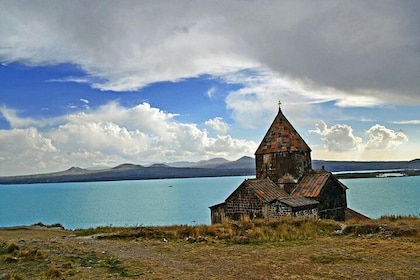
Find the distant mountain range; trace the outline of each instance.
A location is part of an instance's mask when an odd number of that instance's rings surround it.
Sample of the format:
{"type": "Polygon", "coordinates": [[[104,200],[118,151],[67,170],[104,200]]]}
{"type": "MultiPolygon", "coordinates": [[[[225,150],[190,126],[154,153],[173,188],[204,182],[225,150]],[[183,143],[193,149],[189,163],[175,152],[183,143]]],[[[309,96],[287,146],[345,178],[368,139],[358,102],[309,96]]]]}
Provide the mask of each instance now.
{"type": "Polygon", "coordinates": [[[255,158],[245,156],[235,161],[230,161],[223,158],[217,158],[195,162],[181,162],[167,163],[168,166],[173,167],[178,167],[199,168],[203,168],[226,169],[252,169],[252,174],[255,174],[255,158]]]}
{"type": "Polygon", "coordinates": [[[254,159],[250,157],[243,157],[235,161],[230,161],[223,159],[214,159],[192,163],[154,164],[150,166],[145,166],[127,163],[111,168],[96,170],[92,170],[74,167],[64,171],[45,174],[0,177],[0,184],[22,184],[45,183],[76,182],[103,181],[135,180],[152,179],[180,178],[203,177],[240,176],[252,175],[255,174],[255,166],[254,159]]]}
{"type": "MultiPolygon", "coordinates": [[[[237,176],[250,176],[255,175],[255,162],[254,158],[245,156],[235,161],[231,161],[221,158],[216,158],[204,161],[192,162],[157,163],[150,166],[145,166],[127,163],[111,168],[96,170],[85,169],[77,167],[72,167],[67,170],[59,172],[44,174],[0,177],[0,184],[22,184],[45,183],[74,182],[105,181],[132,180],[154,179],[177,178],[206,177],[237,176]]],[[[333,172],[347,171],[351,172],[367,170],[416,169],[420,169],[420,159],[410,161],[372,162],[338,161],[330,161],[314,160],[312,163],[314,169],[321,169],[323,165],[326,170],[333,172]]]]}

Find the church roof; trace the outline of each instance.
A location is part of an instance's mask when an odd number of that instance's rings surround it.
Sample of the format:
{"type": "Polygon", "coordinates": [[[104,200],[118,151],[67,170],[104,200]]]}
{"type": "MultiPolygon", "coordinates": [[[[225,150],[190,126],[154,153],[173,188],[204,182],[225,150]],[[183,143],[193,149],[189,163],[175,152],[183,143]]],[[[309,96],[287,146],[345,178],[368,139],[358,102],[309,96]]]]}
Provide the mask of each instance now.
{"type": "Polygon", "coordinates": [[[280,107],[278,113],[274,120],[255,153],[256,155],[261,154],[284,152],[311,151],[310,147],[306,143],[303,139],[283,114],[280,107]]]}
{"type": "Polygon", "coordinates": [[[303,197],[295,197],[287,196],[289,197],[284,197],[277,199],[281,202],[294,208],[299,207],[306,206],[315,205],[319,204],[319,202],[315,200],[303,197]]]}
{"type": "MultiPolygon", "coordinates": [[[[260,199],[264,202],[268,203],[276,199],[278,199],[282,197],[289,196],[289,194],[282,189],[269,179],[246,179],[238,188],[238,189],[242,186],[246,187],[252,190],[257,196],[260,199]]],[[[233,192],[231,196],[235,194],[233,192]]],[[[228,197],[226,200],[230,199],[228,197]]]]}
{"type": "Polygon", "coordinates": [[[300,196],[310,198],[316,198],[320,195],[322,190],[326,185],[329,179],[334,180],[344,189],[347,189],[347,187],[335,178],[333,174],[330,172],[322,170],[313,170],[312,172],[306,175],[300,180],[292,194],[295,198],[300,196]]]}

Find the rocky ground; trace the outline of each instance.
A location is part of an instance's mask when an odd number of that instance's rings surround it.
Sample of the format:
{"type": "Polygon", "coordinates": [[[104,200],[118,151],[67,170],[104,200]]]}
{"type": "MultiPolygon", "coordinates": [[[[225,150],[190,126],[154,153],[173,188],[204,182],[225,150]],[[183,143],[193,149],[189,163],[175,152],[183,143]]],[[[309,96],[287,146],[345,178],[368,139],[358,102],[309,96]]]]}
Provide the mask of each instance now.
{"type": "Polygon", "coordinates": [[[170,234],[166,239],[164,231],[146,236],[137,229],[130,229],[121,233],[121,229],[81,236],[78,232],[65,230],[58,228],[25,227],[10,229],[0,229],[0,279],[231,279],[420,279],[420,234],[412,232],[409,236],[396,236],[392,232],[358,233],[342,234],[331,232],[303,238],[279,239],[256,241],[244,235],[224,240],[217,235],[189,238],[181,237],[175,238],[170,234]]]}

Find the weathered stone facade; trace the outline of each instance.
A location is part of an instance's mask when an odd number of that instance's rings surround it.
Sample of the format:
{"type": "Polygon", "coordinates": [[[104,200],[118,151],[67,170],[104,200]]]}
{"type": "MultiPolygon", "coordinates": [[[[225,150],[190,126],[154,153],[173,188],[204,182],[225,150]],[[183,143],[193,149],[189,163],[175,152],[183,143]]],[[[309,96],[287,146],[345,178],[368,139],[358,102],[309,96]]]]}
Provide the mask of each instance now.
{"type": "Polygon", "coordinates": [[[324,219],[331,219],[344,221],[345,217],[345,209],[347,208],[346,197],[346,193],[342,186],[338,183],[333,180],[329,180],[329,181],[320,194],[317,198],[318,201],[320,201],[319,208],[319,216],[324,219]]]}
{"type": "Polygon", "coordinates": [[[268,205],[268,213],[267,217],[270,218],[279,218],[287,216],[292,217],[300,217],[315,218],[319,217],[318,214],[318,209],[317,204],[313,204],[312,207],[305,206],[305,207],[292,208],[292,207],[288,205],[277,200],[268,205]]]}
{"type": "Polygon", "coordinates": [[[276,182],[287,173],[297,180],[311,170],[311,149],[279,109],[278,113],[264,137],[255,153],[256,167],[256,178],[259,179],[268,178],[275,182],[276,182]]]}
{"type": "Polygon", "coordinates": [[[238,220],[243,217],[256,218],[264,218],[263,211],[263,203],[251,189],[243,186],[238,188],[230,197],[230,199],[228,198],[225,203],[225,214],[229,217],[234,220],[238,220]]]}
{"type": "Polygon", "coordinates": [[[277,200],[274,201],[268,205],[268,211],[267,216],[271,218],[278,218],[286,216],[292,216],[293,210],[292,212],[292,207],[289,206],[277,200]]]}
{"type": "Polygon", "coordinates": [[[277,182],[280,178],[286,174],[291,174],[294,178],[298,179],[311,170],[311,161],[310,152],[304,151],[299,151],[297,152],[284,152],[264,154],[256,154],[256,178],[259,179],[265,178],[269,178],[275,182],[277,182]]]}

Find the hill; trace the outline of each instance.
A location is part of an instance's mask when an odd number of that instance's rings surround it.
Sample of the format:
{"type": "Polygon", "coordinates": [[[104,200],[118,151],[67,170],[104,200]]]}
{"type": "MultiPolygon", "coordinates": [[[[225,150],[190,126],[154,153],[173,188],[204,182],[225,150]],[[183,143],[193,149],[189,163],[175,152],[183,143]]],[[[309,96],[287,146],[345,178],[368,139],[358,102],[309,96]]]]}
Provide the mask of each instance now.
{"type": "Polygon", "coordinates": [[[173,167],[187,167],[206,168],[213,168],[223,164],[225,164],[231,162],[223,158],[212,158],[214,159],[206,160],[202,160],[197,162],[193,162],[185,161],[180,162],[166,163],[168,166],[173,167]]]}
{"type": "Polygon", "coordinates": [[[146,167],[139,165],[125,163],[112,168],[97,170],[90,170],[77,167],[72,167],[67,170],[59,172],[43,174],[16,176],[0,177],[0,184],[22,184],[45,183],[78,182],[101,181],[136,180],[153,179],[181,178],[202,177],[240,176],[255,175],[254,164],[250,165],[252,158],[246,159],[242,158],[236,161],[230,162],[226,160],[217,159],[213,160],[200,162],[192,166],[201,166],[199,167],[172,167],[166,164],[156,164],[146,167]]]}
{"type": "Polygon", "coordinates": [[[255,169],[255,159],[250,157],[244,156],[237,160],[232,162],[227,162],[216,166],[216,168],[221,169],[226,169],[224,168],[231,169],[255,169]]]}
{"type": "Polygon", "coordinates": [[[411,169],[420,169],[420,159],[416,159],[408,162],[408,167],[411,169]]]}

